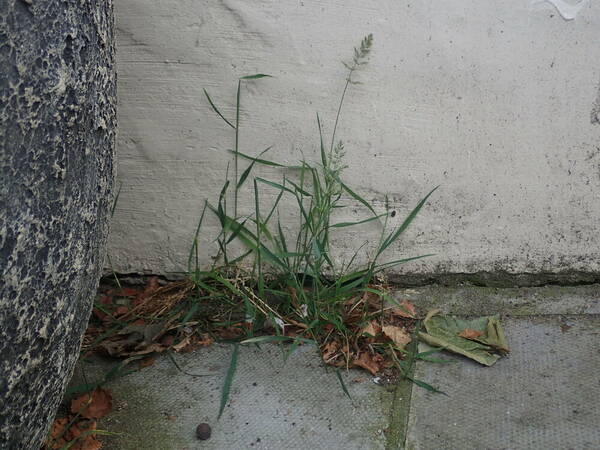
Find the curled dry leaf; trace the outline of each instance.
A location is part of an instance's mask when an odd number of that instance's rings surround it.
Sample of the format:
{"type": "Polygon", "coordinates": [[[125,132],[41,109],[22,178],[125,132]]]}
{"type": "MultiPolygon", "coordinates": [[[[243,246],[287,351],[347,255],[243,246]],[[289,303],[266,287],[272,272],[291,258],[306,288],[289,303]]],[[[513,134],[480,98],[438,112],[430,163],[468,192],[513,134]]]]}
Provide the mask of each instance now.
{"type": "Polygon", "coordinates": [[[148,356],[150,357],[143,358],[139,363],[139,369],[151,366],[155,363],[156,359],[156,357],[154,356],[148,356]]]}
{"type": "Polygon", "coordinates": [[[375,337],[380,333],[382,329],[380,325],[375,321],[371,321],[361,330],[360,334],[362,335],[367,334],[373,337],[375,337]]]}
{"type": "Polygon", "coordinates": [[[336,341],[330,341],[323,345],[322,350],[322,356],[325,363],[330,363],[337,355],[340,349],[340,344],[336,341]]]}
{"type": "Polygon", "coordinates": [[[72,426],[69,431],[70,436],[69,437],[71,442],[75,442],[69,449],[76,450],[98,450],[102,447],[102,443],[98,440],[93,432],[96,428],[96,422],[89,420],[82,420],[72,426]]]}
{"type": "Polygon", "coordinates": [[[416,318],[417,314],[415,306],[408,300],[404,300],[400,303],[400,307],[392,308],[391,311],[392,314],[400,317],[409,318],[416,318]]]}
{"type": "Polygon", "coordinates": [[[372,356],[367,352],[361,352],[358,358],[356,358],[352,361],[353,365],[364,368],[369,371],[372,375],[376,375],[380,370],[380,364],[379,364],[381,357],[372,356]]]}
{"type": "Polygon", "coordinates": [[[76,442],[76,444],[69,448],[72,450],[98,450],[102,448],[102,442],[98,440],[94,434],[90,434],[81,439],[76,442]]]}
{"type": "Polygon", "coordinates": [[[172,346],[172,349],[177,352],[181,352],[188,347],[191,343],[191,336],[187,336],[179,342],[179,343],[172,346]]]}
{"type": "Polygon", "coordinates": [[[117,292],[116,296],[121,297],[132,297],[136,296],[140,294],[140,291],[137,289],[126,287],[117,292]]]}
{"type": "Polygon", "coordinates": [[[483,335],[482,331],[466,328],[457,335],[461,337],[468,339],[476,339],[483,335]]]}
{"type": "Polygon", "coordinates": [[[75,414],[79,413],[82,416],[89,419],[97,419],[106,415],[112,408],[112,397],[109,391],[101,388],[98,388],[90,393],[86,393],[72,400],[71,405],[71,412],[75,414]]]}
{"type": "Polygon", "coordinates": [[[385,335],[393,341],[396,347],[402,350],[412,340],[409,334],[402,328],[395,326],[388,325],[382,328],[385,335]]]}
{"type": "Polygon", "coordinates": [[[53,423],[51,429],[49,442],[47,442],[48,448],[55,449],[60,449],[66,445],[66,441],[64,437],[65,433],[65,428],[69,421],[69,418],[56,418],[53,423]]]}

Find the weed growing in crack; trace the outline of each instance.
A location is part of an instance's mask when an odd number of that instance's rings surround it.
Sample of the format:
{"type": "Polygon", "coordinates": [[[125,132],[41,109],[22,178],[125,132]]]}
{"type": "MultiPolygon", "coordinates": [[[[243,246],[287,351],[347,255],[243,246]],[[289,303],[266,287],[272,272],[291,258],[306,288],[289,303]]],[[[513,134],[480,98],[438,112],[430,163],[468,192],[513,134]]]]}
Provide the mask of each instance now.
{"type": "MultiPolygon", "coordinates": [[[[349,187],[343,180],[345,149],[342,141],[336,140],[336,133],[346,97],[351,86],[357,84],[352,75],[366,65],[373,43],[372,35],[367,35],[354,50],[352,61],[343,64],[348,70],[330,138],[326,141],[320,116],[316,116],[320,162],[314,163],[302,158],[296,165],[282,164],[264,157],[271,147],[254,156],[241,152],[239,135],[242,90],[245,82],[269,77],[262,73],[240,78],[237,82],[235,120],[228,120],[206,90],[204,92],[211,108],[234,131],[233,170],[229,167],[216,203],[205,201],[188,260],[188,275],[195,285],[197,294],[194,312],[200,309],[199,305],[220,302],[223,313],[217,327],[228,330],[227,337],[244,343],[289,341],[288,355],[303,343],[310,341],[317,344],[326,364],[347,368],[357,366],[379,375],[394,368],[409,378],[407,368],[401,363],[408,352],[405,348],[417,323],[417,316],[409,303],[399,304],[389,294],[381,275],[386,269],[430,255],[416,256],[380,263],[382,254],[398,241],[428,200],[434,189],[419,202],[398,227],[389,229],[390,210],[378,214],[371,203],[349,187]],[[363,247],[357,249],[347,263],[339,266],[332,261],[330,244],[332,233],[371,222],[381,228],[379,240],[366,265],[356,270],[354,263],[363,247]],[[209,271],[200,268],[198,238],[207,209],[216,216],[220,225],[217,260],[209,271]],[[351,199],[362,206],[369,215],[366,219],[353,222],[335,222],[332,215],[351,199]],[[283,198],[287,207],[293,204],[300,221],[295,236],[285,232],[280,213],[283,198]],[[251,185],[255,210],[246,216],[239,213],[239,192],[247,182],[251,185]],[[251,174],[256,164],[282,169],[282,180],[275,181],[251,174]],[[265,210],[263,199],[265,188],[276,192],[275,201],[265,210]],[[239,255],[231,252],[230,245],[234,242],[241,243],[246,250],[239,255]],[[242,269],[241,263],[248,260],[252,269],[242,269]],[[241,161],[248,163],[240,174],[241,161]],[[233,207],[228,203],[233,196],[233,207]]],[[[415,381],[418,385],[435,389],[423,382],[415,381]]]]}

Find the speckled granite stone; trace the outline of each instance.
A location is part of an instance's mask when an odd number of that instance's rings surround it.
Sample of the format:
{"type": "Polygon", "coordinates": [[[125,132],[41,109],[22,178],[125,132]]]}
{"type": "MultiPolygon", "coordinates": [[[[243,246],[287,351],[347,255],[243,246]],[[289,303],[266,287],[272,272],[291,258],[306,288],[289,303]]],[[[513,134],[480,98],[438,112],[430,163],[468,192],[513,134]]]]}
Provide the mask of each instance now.
{"type": "Polygon", "coordinates": [[[0,5],[0,408],[0,449],[38,449],[47,431],[78,356],[81,339],[87,322],[104,255],[112,197],[116,94],[114,58],[112,0],[1,0],[0,5]]]}

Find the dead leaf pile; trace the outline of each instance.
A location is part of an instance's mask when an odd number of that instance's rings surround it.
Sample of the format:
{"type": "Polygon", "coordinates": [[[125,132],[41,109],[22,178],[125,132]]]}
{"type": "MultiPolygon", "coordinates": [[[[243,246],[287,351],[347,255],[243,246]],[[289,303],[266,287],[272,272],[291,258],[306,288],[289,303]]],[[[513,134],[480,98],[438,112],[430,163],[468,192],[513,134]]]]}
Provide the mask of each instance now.
{"type": "MultiPolygon", "coordinates": [[[[170,282],[163,286],[159,284],[157,277],[150,277],[145,287],[133,287],[129,286],[118,289],[104,287],[95,307],[84,339],[83,350],[86,355],[97,353],[124,358],[156,354],[171,349],[178,352],[187,352],[199,347],[211,345],[214,341],[208,334],[200,333],[192,327],[196,322],[181,323],[188,311],[185,307],[180,307],[188,298],[194,287],[190,281],[170,282]]],[[[140,363],[141,368],[150,365],[151,358],[147,358],[140,363]]]]}
{"type": "Polygon", "coordinates": [[[385,373],[393,368],[396,361],[402,359],[406,347],[411,341],[411,335],[417,319],[417,312],[413,304],[406,299],[396,307],[383,308],[381,299],[377,294],[366,292],[361,296],[347,301],[344,316],[344,327],[349,330],[347,334],[342,334],[331,324],[325,327],[326,335],[320,346],[323,360],[326,364],[338,367],[358,367],[366,370],[373,375],[385,373]]]}
{"type": "Polygon", "coordinates": [[[70,406],[70,414],[65,417],[59,417],[55,419],[51,428],[50,434],[43,448],[45,450],[51,450],[67,448],[75,450],[99,450],[102,446],[102,442],[97,439],[97,424],[96,420],[105,416],[112,408],[112,397],[109,391],[97,387],[94,391],[78,396],[72,400],[70,406]]]}

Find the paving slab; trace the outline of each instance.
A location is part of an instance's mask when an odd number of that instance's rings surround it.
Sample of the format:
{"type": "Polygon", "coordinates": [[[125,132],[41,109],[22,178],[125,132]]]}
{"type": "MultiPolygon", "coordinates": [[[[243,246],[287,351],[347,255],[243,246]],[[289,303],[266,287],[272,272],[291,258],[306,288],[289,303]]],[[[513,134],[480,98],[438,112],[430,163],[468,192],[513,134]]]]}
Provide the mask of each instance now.
{"type": "Polygon", "coordinates": [[[433,285],[395,290],[394,296],[399,299],[408,299],[424,311],[435,308],[440,308],[445,314],[470,315],[487,315],[498,314],[516,316],[549,315],[554,314],[600,314],[600,284],[589,284],[578,286],[566,286],[552,285],[537,287],[521,287],[509,288],[466,286],[448,286],[433,285]]]}
{"type": "Polygon", "coordinates": [[[509,357],[501,359],[492,367],[484,367],[461,357],[454,357],[460,362],[453,364],[417,364],[415,376],[445,391],[449,395],[432,394],[422,389],[413,388],[406,442],[406,449],[596,449],[600,447],[600,315],[590,316],[553,316],[509,318],[503,322],[511,352],[509,357]]]}
{"type": "MultiPolygon", "coordinates": [[[[221,418],[217,420],[221,391],[231,358],[232,346],[216,344],[185,355],[174,355],[180,368],[187,373],[209,376],[196,377],[187,375],[177,368],[169,358],[162,357],[152,366],[113,381],[107,385],[114,397],[113,412],[99,422],[98,428],[124,434],[120,436],[101,436],[106,448],[127,450],[224,449],[383,449],[386,445],[386,434],[395,392],[372,382],[372,377],[357,371],[341,372],[352,399],[352,403],[345,395],[334,371],[323,368],[313,345],[302,346],[284,362],[280,346],[265,344],[259,349],[253,346],[240,346],[237,369],[228,404],[221,418]],[[195,436],[196,425],[205,422],[212,427],[212,437],[206,441],[199,441],[195,436]]],[[[96,360],[91,363],[81,362],[71,385],[83,382],[83,371],[88,381],[99,379],[108,368],[107,363],[96,360]]]]}

